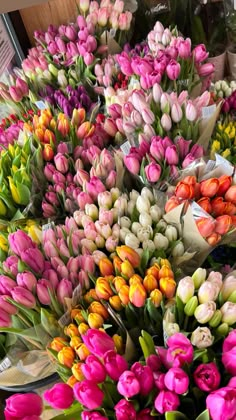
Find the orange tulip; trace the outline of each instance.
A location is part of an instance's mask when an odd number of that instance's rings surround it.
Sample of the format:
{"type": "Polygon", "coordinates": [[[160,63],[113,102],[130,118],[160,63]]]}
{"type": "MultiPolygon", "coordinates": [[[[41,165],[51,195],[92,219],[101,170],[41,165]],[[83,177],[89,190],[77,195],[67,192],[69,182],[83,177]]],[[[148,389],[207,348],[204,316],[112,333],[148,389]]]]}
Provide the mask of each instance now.
{"type": "Polygon", "coordinates": [[[155,289],[151,291],[150,295],[150,299],[152,303],[153,303],[156,308],[159,307],[162,301],[163,296],[161,291],[159,289],[155,289]]]}
{"type": "Polygon", "coordinates": [[[75,320],[77,324],[81,324],[80,323],[85,321],[85,320],[82,310],[79,311],[81,312],[79,312],[75,315],[74,320],[75,320]]]}
{"type": "Polygon", "coordinates": [[[208,218],[204,217],[200,217],[196,222],[196,224],[200,233],[204,238],[209,236],[214,232],[215,228],[215,220],[211,217],[208,218]]]}
{"type": "Polygon", "coordinates": [[[145,274],[147,275],[151,274],[152,275],[158,280],[159,278],[159,274],[160,268],[158,264],[154,264],[153,266],[147,269],[145,274]]]}
{"type": "Polygon", "coordinates": [[[180,205],[181,201],[181,200],[174,196],[170,198],[165,205],[165,212],[167,213],[180,205]]]}
{"type": "Polygon", "coordinates": [[[69,324],[69,325],[65,327],[64,331],[65,335],[68,335],[69,337],[78,336],[79,332],[77,326],[74,324],[69,324]]]}
{"type": "Polygon", "coordinates": [[[182,181],[179,181],[175,189],[175,193],[176,197],[182,200],[190,199],[194,198],[195,193],[194,190],[194,186],[190,184],[186,184],[182,181]]]}
{"type": "Polygon", "coordinates": [[[229,202],[225,202],[225,208],[224,213],[228,215],[232,216],[236,214],[236,207],[233,203],[229,202]]]}
{"type": "Polygon", "coordinates": [[[223,175],[218,178],[219,184],[219,188],[217,192],[218,197],[219,196],[223,196],[231,186],[232,184],[232,178],[231,176],[223,175]]]}
{"type": "Polygon", "coordinates": [[[88,323],[90,328],[99,329],[104,324],[104,320],[102,316],[100,314],[96,313],[90,313],[88,316],[88,323]]]}
{"type": "Polygon", "coordinates": [[[139,275],[138,274],[134,274],[129,280],[129,285],[140,283],[142,283],[143,282],[143,278],[139,275]]]}
{"type": "Polygon", "coordinates": [[[214,231],[211,235],[206,238],[206,240],[209,244],[211,246],[215,246],[221,239],[221,235],[220,235],[215,232],[214,231]]]}
{"type": "Polygon", "coordinates": [[[184,182],[185,184],[194,185],[197,183],[197,180],[195,176],[187,176],[181,181],[184,182]]]}
{"type": "Polygon", "coordinates": [[[42,156],[43,154],[43,159],[48,162],[52,160],[54,156],[54,152],[52,146],[49,144],[45,144],[43,149],[42,156]]]}
{"type": "Polygon", "coordinates": [[[40,142],[44,142],[44,136],[45,130],[44,130],[40,127],[35,129],[35,134],[37,138],[38,138],[40,142]]]}
{"type": "Polygon", "coordinates": [[[33,117],[33,121],[32,121],[34,129],[35,128],[37,128],[39,124],[39,116],[35,114],[33,117]]]}
{"type": "Polygon", "coordinates": [[[99,269],[102,276],[106,276],[113,275],[114,273],[114,268],[112,262],[107,258],[101,258],[99,262],[99,269]]]}
{"type": "Polygon", "coordinates": [[[44,134],[44,138],[43,142],[46,143],[50,144],[54,144],[56,140],[55,135],[51,130],[47,129],[46,129],[44,134]]]}
{"type": "Polygon", "coordinates": [[[127,284],[124,278],[120,276],[116,276],[115,278],[114,276],[113,283],[117,292],[119,292],[122,286],[127,284]]]}
{"type": "Polygon", "coordinates": [[[70,315],[71,315],[71,319],[75,319],[76,315],[80,316],[81,314],[81,309],[77,308],[73,308],[75,309],[72,309],[70,315]]]}
{"type": "Polygon", "coordinates": [[[82,371],[82,367],[83,363],[79,362],[75,364],[72,367],[72,372],[77,381],[81,381],[85,378],[82,371]]]}
{"type": "Polygon", "coordinates": [[[46,113],[42,112],[38,120],[38,122],[40,125],[44,125],[45,127],[49,127],[50,122],[51,120],[51,116],[50,116],[46,113]]]}
{"type": "Polygon", "coordinates": [[[83,322],[79,324],[78,329],[81,336],[85,334],[88,330],[89,328],[88,324],[87,324],[84,322],[83,322]]]}
{"type": "Polygon", "coordinates": [[[216,197],[212,200],[211,201],[211,206],[212,210],[208,213],[212,213],[215,216],[219,216],[225,213],[226,204],[228,204],[224,201],[223,197],[216,197]]]}
{"type": "Polygon", "coordinates": [[[150,274],[146,276],[143,281],[143,285],[147,292],[149,292],[149,293],[158,287],[158,282],[156,278],[151,274],[150,274]]]}
{"type": "Polygon", "coordinates": [[[135,250],[128,246],[124,245],[123,245],[116,248],[116,251],[121,260],[124,261],[127,259],[131,264],[134,267],[132,268],[137,268],[140,264],[141,259],[139,255],[135,250]]]}
{"type": "Polygon", "coordinates": [[[96,293],[95,289],[90,289],[84,296],[84,298],[85,302],[89,304],[90,303],[95,300],[98,300],[98,297],[96,293]]]}
{"type": "Polygon", "coordinates": [[[86,346],[85,344],[82,344],[78,346],[75,350],[76,354],[78,355],[79,359],[83,361],[86,360],[86,359],[90,353],[90,352],[86,346]]]}
{"type": "Polygon", "coordinates": [[[74,350],[70,347],[64,347],[59,351],[58,355],[58,359],[59,363],[60,363],[65,366],[69,368],[71,368],[74,362],[75,356],[74,350]]]}
{"type": "Polygon", "coordinates": [[[115,295],[109,298],[109,302],[113,309],[115,309],[117,311],[121,311],[123,308],[121,300],[119,296],[117,295],[115,295]]]}
{"type": "Polygon", "coordinates": [[[96,313],[100,315],[105,319],[107,319],[109,316],[109,314],[106,308],[99,302],[95,301],[93,302],[92,302],[88,308],[88,312],[91,313],[96,313]]]}
{"type": "Polygon", "coordinates": [[[215,232],[221,235],[223,235],[228,232],[231,227],[232,223],[232,221],[231,216],[227,215],[224,215],[217,217],[216,220],[215,232]]]}
{"type": "Polygon", "coordinates": [[[132,274],[136,274],[135,273],[134,269],[131,263],[127,260],[123,262],[122,261],[121,268],[121,273],[124,277],[128,279],[134,275],[132,274]]]}
{"type": "Polygon", "coordinates": [[[225,195],[225,200],[231,202],[236,205],[236,185],[232,185],[234,186],[231,186],[228,190],[225,195]]]}
{"type": "Polygon", "coordinates": [[[53,119],[55,118],[51,119],[49,126],[49,128],[53,130],[55,132],[57,124],[55,119],[53,119]]]}
{"type": "Polygon", "coordinates": [[[210,198],[208,197],[202,197],[201,199],[197,201],[197,203],[202,209],[208,213],[211,213],[212,209],[210,201],[210,198]]]}
{"type": "Polygon", "coordinates": [[[159,277],[160,279],[166,277],[174,278],[174,274],[170,267],[166,265],[163,265],[160,270],[159,273],[159,277]]]}
{"type": "Polygon", "coordinates": [[[98,278],[96,282],[95,290],[97,295],[99,299],[102,299],[109,300],[110,297],[113,296],[113,292],[111,288],[108,280],[104,278],[98,278]]]}
{"type": "Polygon", "coordinates": [[[116,274],[120,274],[121,272],[121,267],[122,261],[118,256],[114,256],[113,260],[113,264],[116,274]]]}
{"type": "Polygon", "coordinates": [[[216,178],[211,178],[200,182],[200,191],[202,196],[207,197],[214,197],[217,193],[219,189],[219,180],[216,178]]]}
{"type": "Polygon", "coordinates": [[[119,291],[118,296],[119,296],[121,301],[124,304],[122,305],[127,305],[129,302],[129,291],[130,287],[127,285],[123,285],[119,291]]]}
{"type": "Polygon", "coordinates": [[[68,120],[65,116],[64,118],[58,119],[58,122],[57,127],[58,131],[62,134],[63,137],[65,137],[69,134],[70,130],[70,125],[68,120]]]}
{"type": "Polygon", "coordinates": [[[67,381],[66,383],[67,383],[72,389],[77,382],[78,382],[75,377],[74,375],[71,375],[67,381]]]}
{"type": "Polygon", "coordinates": [[[72,119],[71,121],[72,125],[77,126],[81,125],[85,120],[86,114],[84,107],[79,109],[74,109],[72,115],[72,119]]]}
{"type": "Polygon", "coordinates": [[[141,283],[136,283],[138,284],[133,284],[130,286],[129,295],[129,299],[132,304],[137,307],[143,307],[145,304],[147,296],[147,293],[144,287],[141,283]]]}
{"type": "Polygon", "coordinates": [[[92,135],[95,129],[95,126],[88,121],[87,121],[83,123],[78,127],[77,134],[78,139],[83,139],[92,135]]]}
{"type": "Polygon", "coordinates": [[[82,343],[82,339],[78,336],[73,336],[70,341],[70,346],[74,349],[82,343]]]}
{"type": "Polygon", "coordinates": [[[66,339],[65,339],[61,337],[55,337],[50,344],[50,348],[58,352],[63,348],[69,344],[66,339]]]}
{"type": "Polygon", "coordinates": [[[168,259],[160,259],[160,265],[161,267],[166,266],[170,268],[171,268],[171,265],[168,259]]]}
{"type": "Polygon", "coordinates": [[[118,354],[124,354],[124,343],[122,337],[117,334],[114,334],[112,337],[113,340],[118,354]]]}
{"type": "Polygon", "coordinates": [[[165,278],[161,278],[159,284],[160,289],[163,294],[169,299],[173,297],[175,295],[176,283],[173,279],[174,278],[166,277],[165,278]]]}

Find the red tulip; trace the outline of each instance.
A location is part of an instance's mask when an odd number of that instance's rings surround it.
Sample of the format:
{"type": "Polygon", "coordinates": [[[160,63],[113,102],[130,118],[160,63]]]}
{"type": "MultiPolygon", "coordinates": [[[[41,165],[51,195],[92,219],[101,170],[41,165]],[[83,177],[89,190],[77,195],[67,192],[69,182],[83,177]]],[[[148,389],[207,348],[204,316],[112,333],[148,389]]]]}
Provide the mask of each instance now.
{"type": "Polygon", "coordinates": [[[181,181],[177,184],[177,185],[175,189],[175,194],[177,198],[184,199],[190,199],[194,198],[194,186],[190,184],[186,184],[185,182],[181,181]]]}
{"type": "Polygon", "coordinates": [[[236,205],[236,185],[234,185],[230,187],[227,191],[225,195],[225,200],[231,202],[236,205]]]}
{"type": "Polygon", "coordinates": [[[212,178],[205,180],[200,183],[200,191],[202,195],[202,196],[209,197],[213,197],[217,194],[219,187],[219,180],[216,178],[212,178]]]}
{"type": "Polygon", "coordinates": [[[219,184],[219,188],[217,194],[219,196],[223,196],[231,186],[232,182],[232,178],[231,176],[223,175],[218,178],[219,184]]]}
{"type": "Polygon", "coordinates": [[[209,197],[202,197],[201,199],[197,201],[197,203],[202,209],[203,207],[203,210],[210,214],[212,211],[212,209],[209,197]]]}
{"type": "Polygon", "coordinates": [[[165,206],[165,212],[167,213],[178,206],[181,202],[182,201],[177,198],[177,197],[174,196],[170,198],[167,202],[165,206]]]}
{"type": "Polygon", "coordinates": [[[217,197],[212,200],[211,199],[212,214],[215,216],[219,216],[225,213],[226,203],[224,201],[223,197],[217,197]]]}

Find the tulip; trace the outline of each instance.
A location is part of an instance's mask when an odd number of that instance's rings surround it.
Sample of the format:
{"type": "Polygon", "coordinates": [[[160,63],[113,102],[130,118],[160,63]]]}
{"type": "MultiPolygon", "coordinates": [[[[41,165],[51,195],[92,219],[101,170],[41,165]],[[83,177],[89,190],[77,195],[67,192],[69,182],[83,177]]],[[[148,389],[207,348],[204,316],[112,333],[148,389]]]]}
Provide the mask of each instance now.
{"type": "Polygon", "coordinates": [[[15,286],[11,291],[11,295],[13,299],[14,300],[18,303],[25,306],[27,308],[33,308],[36,306],[36,302],[35,298],[32,293],[28,290],[23,288],[24,287],[15,286]]]}
{"type": "Polygon", "coordinates": [[[103,365],[96,356],[92,355],[89,355],[86,360],[86,361],[82,366],[81,368],[84,375],[87,380],[97,383],[100,383],[104,381],[106,377],[106,371],[104,366],[103,365]]]}
{"type": "Polygon", "coordinates": [[[193,273],[192,278],[194,282],[195,289],[199,289],[199,288],[201,285],[206,279],[206,270],[201,268],[199,268],[193,273]]]}
{"type": "Polygon", "coordinates": [[[24,272],[22,273],[18,273],[16,277],[16,279],[18,286],[24,287],[31,291],[34,291],[36,287],[37,283],[37,280],[35,276],[30,272],[24,272]]]}
{"type": "Polygon", "coordinates": [[[222,322],[226,323],[229,325],[233,325],[236,321],[236,304],[232,302],[225,302],[223,306],[220,309],[220,310],[222,314],[222,322]]]}
{"type": "Polygon", "coordinates": [[[230,299],[231,294],[235,291],[236,285],[236,277],[233,276],[233,275],[229,275],[231,276],[226,277],[223,283],[221,291],[221,295],[224,302],[225,302],[230,299]]]}
{"type": "Polygon", "coordinates": [[[166,298],[170,299],[174,296],[176,287],[176,283],[172,278],[168,277],[162,277],[159,282],[159,286],[161,291],[166,297],[166,298]]]}
{"type": "Polygon", "coordinates": [[[55,409],[63,410],[69,408],[73,402],[74,400],[73,389],[68,385],[63,383],[60,383],[56,384],[50,389],[44,392],[43,396],[46,401],[55,409]]]}
{"type": "Polygon", "coordinates": [[[19,256],[20,256],[23,251],[25,251],[30,248],[35,248],[35,246],[36,246],[28,235],[24,232],[20,230],[19,230],[14,233],[10,234],[8,237],[10,247],[12,251],[13,252],[19,256]]]}
{"type": "Polygon", "coordinates": [[[26,250],[22,252],[20,256],[22,261],[26,264],[36,273],[42,273],[44,269],[45,263],[45,261],[43,255],[39,249],[35,248],[26,249],[26,250]]]}
{"type": "Polygon", "coordinates": [[[200,182],[200,191],[202,195],[206,197],[210,197],[210,198],[217,194],[219,187],[219,180],[216,178],[211,178],[200,182]]]}
{"type": "Polygon", "coordinates": [[[221,322],[222,318],[222,314],[220,310],[218,308],[215,313],[209,322],[209,325],[214,328],[218,327],[218,326],[221,322]]]}
{"type": "Polygon", "coordinates": [[[215,231],[217,233],[221,235],[222,235],[228,232],[232,225],[232,220],[231,216],[227,215],[221,215],[223,216],[219,216],[214,220],[216,220],[215,231]]]}
{"type": "Polygon", "coordinates": [[[161,174],[161,166],[158,164],[153,162],[149,164],[145,167],[145,174],[147,178],[148,181],[153,183],[157,182],[160,178],[161,174]]]}
{"type": "Polygon", "coordinates": [[[165,385],[168,390],[173,391],[177,394],[184,394],[187,392],[189,385],[189,378],[187,374],[185,373],[183,369],[179,368],[170,368],[166,374],[164,380],[165,385]]]}
{"type": "MultiPolygon", "coordinates": [[[[212,212],[212,208],[211,204],[210,199],[209,197],[202,197],[201,199],[197,201],[197,204],[202,208],[203,208],[204,211],[210,214],[212,212]]],[[[212,201],[214,201],[213,199],[212,201]]]]}
{"type": "Polygon", "coordinates": [[[60,337],[56,337],[51,341],[50,345],[50,349],[51,348],[57,352],[58,352],[69,343],[64,339],[60,337]]]}
{"type": "Polygon", "coordinates": [[[125,399],[121,399],[114,407],[116,419],[119,420],[123,420],[127,418],[132,419],[136,419],[136,411],[132,402],[128,401],[125,399]]]}
{"type": "Polygon", "coordinates": [[[205,281],[200,287],[198,291],[198,299],[201,304],[210,301],[215,301],[217,298],[220,290],[216,284],[208,281],[205,281]]]}
{"type": "Polygon", "coordinates": [[[176,293],[178,297],[182,300],[182,302],[186,304],[189,300],[193,297],[195,288],[193,280],[191,277],[183,277],[185,278],[181,279],[178,285],[176,293]]]}
{"type": "Polygon", "coordinates": [[[176,80],[179,76],[181,68],[179,63],[172,59],[169,63],[166,68],[166,73],[170,80],[176,80]]]}
{"type": "Polygon", "coordinates": [[[112,290],[109,284],[108,280],[105,279],[107,278],[98,278],[96,282],[95,290],[97,295],[99,299],[103,299],[108,300],[113,294],[112,290]]]}
{"type": "Polygon", "coordinates": [[[119,393],[127,398],[132,398],[132,397],[140,392],[140,385],[138,380],[133,372],[127,370],[123,372],[119,378],[118,385],[117,383],[117,388],[119,393]]]}
{"type": "Polygon", "coordinates": [[[124,245],[117,247],[116,251],[121,260],[124,261],[127,259],[132,265],[135,269],[136,268],[140,265],[140,257],[135,250],[134,250],[128,246],[124,245]]]}
{"type": "Polygon", "coordinates": [[[88,380],[84,380],[75,384],[73,389],[75,398],[79,401],[82,405],[91,410],[95,409],[101,406],[104,396],[104,395],[103,391],[99,388],[97,384],[92,381],[88,380]]]}
{"type": "MultiPolygon", "coordinates": [[[[7,328],[11,327],[12,321],[11,322],[11,317],[9,311],[5,311],[6,305],[4,305],[2,310],[0,307],[0,327],[7,327],[7,328]]],[[[12,307],[14,306],[12,305],[11,305],[12,307]]],[[[5,303],[7,303],[6,301],[5,303]]]]}
{"type": "Polygon", "coordinates": [[[167,238],[163,235],[161,233],[157,233],[154,237],[154,244],[157,250],[158,249],[162,249],[166,250],[169,246],[169,242],[167,238]]]}
{"type": "Polygon", "coordinates": [[[0,294],[2,294],[10,296],[11,294],[12,289],[16,286],[16,282],[9,277],[4,275],[0,275],[0,294]]]}
{"type": "Polygon", "coordinates": [[[195,62],[198,64],[206,60],[209,54],[208,52],[207,54],[206,48],[204,44],[200,44],[195,47],[192,52],[195,62]]]}
{"type": "Polygon", "coordinates": [[[143,307],[145,303],[147,296],[146,290],[145,290],[144,286],[140,283],[135,283],[137,284],[132,284],[129,289],[129,299],[132,304],[136,307],[143,307]]]}
{"type": "Polygon", "coordinates": [[[202,304],[197,307],[194,313],[195,318],[196,318],[199,323],[204,324],[210,321],[216,310],[216,306],[215,302],[211,301],[209,301],[207,302],[202,304]]]}
{"type": "Polygon", "coordinates": [[[171,108],[171,116],[172,120],[176,123],[178,123],[182,120],[183,116],[183,113],[181,107],[178,103],[174,103],[171,108]]]}
{"type": "Polygon", "coordinates": [[[198,73],[200,77],[206,77],[212,75],[214,73],[215,67],[213,63],[207,62],[209,63],[202,64],[202,65],[198,67],[198,73]]]}
{"type": "Polygon", "coordinates": [[[129,297],[129,293],[130,287],[127,285],[123,285],[120,289],[118,295],[120,299],[123,304],[123,305],[127,305],[130,301],[129,297]]]}
{"type": "Polygon", "coordinates": [[[64,304],[64,299],[67,298],[71,298],[72,296],[72,284],[69,280],[64,278],[60,282],[57,289],[57,297],[58,301],[62,304],[64,304]]]}
{"type": "Polygon", "coordinates": [[[129,171],[130,172],[135,175],[139,174],[140,168],[140,163],[138,158],[132,155],[126,155],[128,156],[124,156],[124,163],[127,168],[129,171]]]}
{"type": "Polygon", "coordinates": [[[154,401],[154,405],[156,409],[160,414],[164,414],[166,412],[171,411],[175,411],[178,407],[180,405],[180,401],[178,395],[171,391],[163,390],[162,389],[154,401]]]}
{"type": "Polygon", "coordinates": [[[102,276],[106,276],[113,275],[114,273],[114,268],[112,262],[107,258],[101,258],[99,262],[99,269],[102,276]]]}
{"type": "Polygon", "coordinates": [[[194,198],[195,193],[193,185],[190,185],[184,182],[180,181],[177,185],[175,189],[175,193],[176,197],[183,200],[187,199],[191,199],[194,198]]]}
{"type": "Polygon", "coordinates": [[[63,347],[59,352],[57,356],[58,358],[59,363],[60,363],[65,366],[69,368],[71,368],[74,362],[75,356],[74,350],[70,347],[66,346],[68,347],[63,347]]]}
{"type": "Polygon", "coordinates": [[[23,419],[40,420],[40,416],[43,410],[43,405],[42,398],[38,395],[34,393],[28,393],[26,394],[15,394],[10,397],[6,399],[6,405],[4,410],[5,418],[9,420],[11,419],[15,419],[19,418],[23,419]]]}
{"type": "Polygon", "coordinates": [[[213,234],[216,224],[215,220],[211,217],[208,218],[204,217],[200,217],[196,222],[197,227],[201,235],[206,238],[213,234]]]}
{"type": "Polygon", "coordinates": [[[236,204],[236,185],[231,186],[226,192],[225,195],[225,200],[234,203],[232,204],[236,204]]]}
{"type": "Polygon", "coordinates": [[[188,301],[184,307],[184,313],[188,316],[193,316],[196,309],[198,305],[198,300],[196,296],[192,296],[188,301]]]}

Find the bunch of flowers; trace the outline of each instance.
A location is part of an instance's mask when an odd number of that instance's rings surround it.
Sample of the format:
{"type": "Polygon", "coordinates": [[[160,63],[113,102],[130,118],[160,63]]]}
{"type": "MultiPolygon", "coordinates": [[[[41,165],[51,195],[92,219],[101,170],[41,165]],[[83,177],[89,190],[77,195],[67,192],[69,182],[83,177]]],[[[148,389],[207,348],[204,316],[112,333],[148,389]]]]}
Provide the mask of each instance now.
{"type": "Polygon", "coordinates": [[[57,90],[48,84],[44,89],[41,89],[39,93],[42,98],[55,109],[60,108],[67,117],[71,118],[73,113],[73,109],[79,109],[83,108],[89,114],[94,106],[84,86],[82,84],[76,88],[71,87],[73,86],[68,86],[63,90],[57,90]]]}
{"type": "Polygon", "coordinates": [[[223,343],[223,356],[215,358],[215,353],[199,354],[189,340],[184,334],[178,333],[167,339],[167,348],[159,347],[155,348],[151,337],[143,330],[141,338],[144,350],[145,361],[136,361],[129,366],[124,356],[117,353],[113,341],[106,333],[94,330],[90,330],[82,336],[89,350],[89,354],[79,367],[78,380],[66,384],[58,383],[44,393],[44,400],[56,409],[64,410],[65,415],[80,415],[83,420],[88,417],[107,420],[115,417],[122,420],[128,416],[134,419],[151,419],[155,415],[163,419],[178,418],[197,420],[207,419],[218,420],[224,417],[233,419],[236,414],[235,405],[236,398],[235,383],[235,363],[231,356],[235,352],[236,334],[233,330],[223,343]],[[226,376],[220,371],[222,364],[231,376],[226,376]]]}
{"type": "Polygon", "coordinates": [[[149,143],[144,140],[140,143],[139,147],[131,147],[129,153],[123,157],[125,165],[130,172],[135,175],[139,175],[144,183],[156,184],[158,183],[162,184],[161,181],[167,181],[169,177],[174,180],[179,177],[181,169],[185,169],[188,165],[193,163],[197,159],[201,158],[204,154],[204,150],[202,146],[196,144],[191,147],[192,140],[186,140],[182,137],[176,137],[175,141],[173,141],[167,136],[163,138],[159,136],[153,136],[149,143]]]}
{"type": "Polygon", "coordinates": [[[205,269],[199,268],[191,275],[183,278],[179,281],[176,293],[176,305],[168,310],[177,316],[170,317],[171,322],[166,321],[166,331],[171,335],[176,331],[183,331],[188,333],[191,343],[199,349],[206,349],[211,347],[222,338],[227,336],[235,327],[236,319],[235,286],[236,283],[235,272],[230,273],[222,279],[222,273],[213,271],[207,276],[205,269]]]}
{"type": "Polygon", "coordinates": [[[235,230],[235,218],[236,210],[235,191],[236,187],[231,176],[223,175],[218,178],[209,178],[199,182],[195,176],[188,176],[179,181],[175,188],[173,196],[167,201],[165,208],[166,212],[167,212],[176,207],[181,203],[185,203],[189,204],[190,201],[195,201],[190,205],[192,208],[193,214],[198,230],[202,236],[207,241],[209,245],[214,246],[221,241],[225,234],[229,233],[235,230]]]}
{"type": "Polygon", "coordinates": [[[221,112],[225,114],[230,114],[234,115],[235,114],[236,104],[236,90],[234,90],[231,95],[227,97],[224,101],[223,105],[222,106],[221,112]]]}
{"type": "Polygon", "coordinates": [[[112,121],[116,128],[124,139],[128,139],[132,145],[138,145],[143,140],[149,141],[154,136],[158,135],[162,137],[167,136],[174,140],[178,135],[187,140],[192,140],[195,144],[199,137],[199,122],[202,115],[202,107],[209,105],[210,93],[206,92],[192,101],[188,98],[188,94],[185,90],[178,96],[174,93],[169,94],[163,92],[160,86],[156,83],[153,87],[149,95],[143,90],[139,89],[124,91],[122,95],[117,95],[110,89],[111,98],[107,100],[113,104],[108,107],[109,121],[112,121]]]}
{"type": "Polygon", "coordinates": [[[1,83],[0,92],[0,96],[5,100],[8,105],[17,111],[18,111],[18,109],[24,113],[27,108],[31,109],[32,105],[30,102],[28,97],[29,93],[29,87],[25,80],[23,78],[17,77],[12,77],[11,80],[10,86],[4,85],[6,84],[1,83]],[[17,107],[16,105],[17,102],[17,107]],[[26,107],[25,106],[26,103],[26,107]]]}
{"type": "Polygon", "coordinates": [[[23,121],[19,121],[16,123],[10,123],[11,120],[9,119],[7,124],[6,120],[1,124],[0,131],[0,150],[5,149],[7,149],[9,145],[14,143],[14,141],[18,139],[19,134],[22,128],[24,123],[23,121]]]}
{"type": "Polygon", "coordinates": [[[226,119],[221,122],[221,121],[216,124],[215,130],[212,137],[211,144],[211,158],[215,158],[216,153],[227,159],[235,165],[236,163],[236,144],[235,140],[236,128],[236,121],[226,119]]]}
{"type": "Polygon", "coordinates": [[[141,87],[146,90],[152,88],[155,83],[160,83],[164,90],[166,91],[170,88],[179,93],[186,87],[190,93],[195,85],[200,82],[200,78],[202,79],[207,78],[207,81],[212,75],[215,67],[210,63],[204,63],[208,56],[205,46],[202,44],[197,46],[191,51],[191,41],[189,38],[185,39],[179,36],[176,28],[171,32],[168,28],[164,29],[163,25],[157,21],[154,28],[147,36],[149,50],[145,57],[133,56],[123,52],[116,57],[122,72],[129,77],[138,77],[141,87]]]}
{"type": "Polygon", "coordinates": [[[214,95],[219,98],[227,98],[231,96],[232,94],[236,89],[236,82],[234,81],[229,82],[225,80],[219,80],[212,85],[214,95]]]}

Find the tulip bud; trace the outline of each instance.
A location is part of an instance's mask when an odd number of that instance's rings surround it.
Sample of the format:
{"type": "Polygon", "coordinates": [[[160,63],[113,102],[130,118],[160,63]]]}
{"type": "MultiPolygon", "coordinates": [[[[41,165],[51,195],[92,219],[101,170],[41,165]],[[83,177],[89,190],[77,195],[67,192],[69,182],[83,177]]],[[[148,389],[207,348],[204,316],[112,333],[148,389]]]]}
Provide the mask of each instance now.
{"type": "Polygon", "coordinates": [[[74,350],[70,347],[63,347],[59,352],[57,356],[58,358],[59,363],[60,363],[65,366],[69,368],[71,368],[74,362],[75,356],[74,350]]]}
{"type": "Polygon", "coordinates": [[[173,279],[173,278],[168,277],[164,277],[160,279],[159,284],[159,285],[161,292],[165,295],[167,299],[171,299],[175,294],[176,287],[176,283],[173,279]]]}
{"type": "Polygon", "coordinates": [[[134,233],[134,235],[137,235],[138,230],[142,228],[141,224],[137,222],[133,222],[131,228],[132,233],[134,233]]]}
{"type": "Polygon", "coordinates": [[[110,298],[113,294],[109,282],[105,279],[107,278],[98,278],[96,282],[95,290],[97,295],[99,299],[109,300],[109,296],[110,298]]]}
{"type": "Polygon", "coordinates": [[[112,262],[107,258],[101,258],[99,262],[99,269],[102,276],[106,276],[113,275],[114,273],[114,268],[112,262]]]}
{"type": "Polygon", "coordinates": [[[179,242],[172,248],[171,253],[174,258],[175,258],[183,256],[185,251],[184,246],[182,242],[179,242]]]}
{"type": "Polygon", "coordinates": [[[71,337],[70,344],[70,348],[71,346],[73,350],[74,349],[80,345],[81,343],[82,345],[82,339],[78,336],[75,336],[71,337]]]}
{"type": "Polygon", "coordinates": [[[193,279],[190,277],[183,277],[185,278],[181,279],[178,285],[176,293],[178,297],[182,300],[182,302],[186,304],[194,295],[194,291],[195,289],[193,279]]]}
{"type": "Polygon", "coordinates": [[[162,292],[158,289],[155,289],[151,291],[150,295],[150,299],[154,306],[157,308],[160,306],[163,298],[162,292]]]}
{"type": "Polygon", "coordinates": [[[146,291],[144,287],[141,283],[135,283],[137,284],[132,284],[129,289],[129,299],[132,304],[136,307],[142,307],[144,306],[146,301],[147,295],[146,291]]]}
{"type": "Polygon", "coordinates": [[[127,260],[123,262],[122,261],[121,268],[121,275],[125,276],[123,277],[127,279],[128,279],[133,276],[133,275],[135,272],[133,267],[131,263],[127,260]]]}
{"type": "Polygon", "coordinates": [[[213,316],[216,310],[216,306],[215,302],[213,302],[209,301],[198,306],[195,311],[194,314],[195,317],[200,324],[204,324],[210,321],[210,320],[213,316]]]}
{"type": "Polygon", "coordinates": [[[217,285],[217,284],[207,281],[205,281],[200,287],[198,291],[198,299],[201,304],[210,301],[215,301],[217,298],[220,290],[217,285]]]}
{"type": "Polygon", "coordinates": [[[171,225],[167,226],[167,227],[165,231],[165,235],[167,239],[171,242],[174,241],[176,241],[178,237],[178,233],[176,228],[174,226],[170,226],[171,225]]]}
{"type": "Polygon", "coordinates": [[[120,224],[121,228],[125,228],[124,227],[129,229],[131,225],[131,220],[126,216],[124,216],[120,218],[120,224]]]}
{"type": "Polygon", "coordinates": [[[82,323],[79,323],[78,329],[81,336],[82,336],[89,330],[89,326],[84,322],[80,322],[82,323]]]}
{"type": "Polygon", "coordinates": [[[141,195],[139,196],[138,197],[136,203],[136,207],[139,213],[143,213],[147,212],[148,213],[151,207],[149,199],[146,197],[141,195]]]}
{"type": "Polygon", "coordinates": [[[193,273],[192,277],[194,284],[195,289],[199,289],[199,288],[201,285],[206,279],[206,269],[199,268],[193,273]]]}
{"type": "Polygon", "coordinates": [[[158,285],[157,279],[152,275],[150,274],[146,276],[145,277],[143,281],[143,285],[148,293],[149,293],[155,289],[157,289],[158,285]]]}
{"type": "Polygon", "coordinates": [[[198,300],[196,296],[192,296],[188,301],[185,306],[184,309],[184,313],[188,316],[193,316],[195,311],[198,306],[198,300]]]}
{"type": "Polygon", "coordinates": [[[219,325],[216,329],[216,333],[221,336],[225,337],[228,335],[229,329],[229,325],[227,323],[223,323],[219,325]]]}
{"type": "Polygon", "coordinates": [[[222,319],[222,315],[221,310],[217,309],[214,314],[210,321],[209,320],[209,325],[214,328],[215,328],[220,324],[222,319]]]}
{"type": "Polygon", "coordinates": [[[229,326],[234,324],[236,321],[236,304],[232,302],[225,302],[223,306],[220,309],[222,316],[222,321],[223,323],[227,323],[229,326]]]}
{"type": "Polygon", "coordinates": [[[82,371],[82,367],[83,363],[81,362],[80,362],[73,364],[73,365],[71,369],[73,374],[77,381],[79,381],[79,382],[85,379],[85,378],[82,371]]]}
{"type": "Polygon", "coordinates": [[[68,343],[65,338],[60,337],[56,337],[51,341],[50,346],[50,348],[58,352],[63,348],[68,345],[68,343]]]}
{"type": "Polygon", "coordinates": [[[159,222],[159,220],[160,220],[162,216],[162,212],[159,206],[155,204],[156,205],[151,206],[150,209],[150,214],[153,221],[155,223],[159,222]]]}
{"type": "Polygon", "coordinates": [[[112,307],[113,309],[117,311],[121,311],[123,308],[123,307],[120,297],[116,295],[113,296],[109,298],[109,303],[112,307]]]}
{"type": "Polygon", "coordinates": [[[140,243],[139,239],[133,234],[132,233],[128,233],[125,237],[125,245],[134,249],[138,248],[140,243]]]}
{"type": "Polygon", "coordinates": [[[206,327],[199,327],[195,330],[194,330],[191,336],[191,341],[192,345],[196,346],[197,348],[202,349],[213,346],[212,345],[214,340],[214,336],[211,335],[211,331],[206,327]]]}
{"type": "Polygon", "coordinates": [[[118,295],[119,296],[121,301],[123,304],[124,305],[128,305],[128,304],[130,301],[129,297],[129,293],[130,287],[127,285],[123,285],[120,289],[118,295]]]}
{"type": "Polygon", "coordinates": [[[135,268],[139,267],[140,263],[140,257],[135,251],[135,250],[128,246],[125,245],[117,247],[116,251],[121,260],[124,261],[127,259],[132,265],[135,268]]]}
{"type": "Polygon", "coordinates": [[[88,323],[90,328],[93,328],[98,329],[103,326],[104,322],[104,320],[102,316],[100,314],[96,313],[89,313],[88,318],[88,323]]]}

